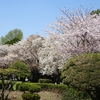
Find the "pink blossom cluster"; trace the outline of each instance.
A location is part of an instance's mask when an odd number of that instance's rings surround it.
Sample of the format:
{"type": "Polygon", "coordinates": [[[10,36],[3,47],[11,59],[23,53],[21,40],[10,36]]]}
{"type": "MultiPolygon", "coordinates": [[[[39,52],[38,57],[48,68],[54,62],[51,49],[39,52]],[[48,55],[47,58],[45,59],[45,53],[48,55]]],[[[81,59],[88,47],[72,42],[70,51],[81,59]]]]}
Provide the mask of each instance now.
{"type": "Polygon", "coordinates": [[[95,14],[96,15],[91,15],[90,12],[84,10],[84,12],[80,9],[76,9],[74,12],[70,11],[65,8],[65,10],[60,10],[62,11],[62,15],[56,20],[57,21],[48,26],[53,30],[46,30],[46,31],[50,36],[52,40],[52,43],[57,50],[58,50],[58,54],[62,55],[63,58],[67,60],[68,59],[73,56],[78,55],[84,53],[95,52],[99,52],[100,50],[100,20],[100,16],[95,14]]]}

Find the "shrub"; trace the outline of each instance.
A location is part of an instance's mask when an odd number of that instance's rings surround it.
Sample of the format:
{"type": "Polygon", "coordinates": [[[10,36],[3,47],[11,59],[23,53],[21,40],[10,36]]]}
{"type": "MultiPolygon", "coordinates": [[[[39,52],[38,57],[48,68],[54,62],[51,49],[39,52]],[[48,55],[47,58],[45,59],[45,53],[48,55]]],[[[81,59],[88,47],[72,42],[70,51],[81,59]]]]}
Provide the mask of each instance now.
{"type": "Polygon", "coordinates": [[[74,57],[68,60],[65,64],[62,70],[61,76],[62,78],[62,82],[67,85],[71,87],[76,88],[78,90],[84,91],[88,93],[93,100],[100,100],[100,53],[85,53],[87,54],[82,54],[74,57]]]}
{"type": "Polygon", "coordinates": [[[19,90],[20,87],[20,83],[21,84],[23,83],[20,81],[19,81],[15,82],[15,84],[13,86],[13,90],[19,90]]]}
{"type": "Polygon", "coordinates": [[[62,99],[60,100],[91,100],[89,96],[86,92],[80,91],[75,90],[77,89],[71,88],[69,86],[62,84],[55,84],[57,85],[53,84],[49,83],[50,84],[46,83],[37,83],[37,86],[38,84],[41,88],[41,90],[51,91],[59,93],[62,95],[62,99]]]}
{"type": "Polygon", "coordinates": [[[39,92],[41,88],[39,85],[36,85],[34,84],[29,87],[29,91],[32,93],[35,92],[39,92]]]}
{"type": "Polygon", "coordinates": [[[47,83],[38,83],[38,84],[41,88],[41,90],[52,90],[54,86],[57,86],[55,84],[47,83]]]}
{"type": "Polygon", "coordinates": [[[81,91],[77,91],[77,90],[72,88],[68,88],[68,89],[62,92],[62,99],[60,100],[91,100],[89,95],[85,92],[81,91]]]}
{"type": "Polygon", "coordinates": [[[19,90],[22,91],[28,91],[30,86],[32,86],[28,83],[23,83],[19,85],[19,90]]]}
{"type": "Polygon", "coordinates": [[[22,96],[23,100],[39,100],[40,98],[41,97],[37,94],[25,93],[23,93],[22,96]]]}
{"type": "Polygon", "coordinates": [[[52,83],[54,82],[50,79],[39,79],[39,81],[37,82],[42,83],[52,83]]]}
{"type": "Polygon", "coordinates": [[[65,90],[68,86],[67,86],[63,84],[55,84],[57,85],[50,83],[35,83],[35,84],[40,86],[41,88],[41,90],[49,90],[47,91],[58,90],[56,91],[61,92],[65,90]]]}
{"type": "Polygon", "coordinates": [[[33,94],[33,100],[40,100],[40,96],[37,94],[33,94]]]}

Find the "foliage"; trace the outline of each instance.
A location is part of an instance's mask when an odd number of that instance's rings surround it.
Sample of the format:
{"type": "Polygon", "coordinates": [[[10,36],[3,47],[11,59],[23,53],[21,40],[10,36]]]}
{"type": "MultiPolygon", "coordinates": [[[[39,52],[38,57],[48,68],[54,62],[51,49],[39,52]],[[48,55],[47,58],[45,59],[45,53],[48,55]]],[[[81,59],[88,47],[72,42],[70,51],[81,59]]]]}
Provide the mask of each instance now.
{"type": "MultiPolygon", "coordinates": [[[[64,84],[56,84],[56,85],[51,83],[34,83],[38,85],[41,87],[41,92],[43,90],[43,91],[52,91],[52,92],[56,92],[62,95],[61,96],[62,96],[62,100],[65,100],[68,99],[68,100],[88,100],[88,98],[90,98],[89,95],[86,92],[83,92],[83,91],[77,91],[76,89],[68,87],[67,85],[64,85],[64,84]]],[[[90,100],[92,100],[90,99],[90,100]]]]}
{"type": "Polygon", "coordinates": [[[25,83],[20,83],[18,87],[18,90],[23,91],[29,91],[31,93],[35,92],[39,92],[41,88],[40,86],[29,82],[23,82],[25,83]]]}
{"type": "Polygon", "coordinates": [[[90,96],[85,92],[80,91],[76,91],[78,90],[72,88],[68,88],[67,90],[62,92],[62,99],[60,100],[91,100],[90,96]]]}
{"type": "MultiPolygon", "coordinates": [[[[21,89],[20,89],[23,85],[24,83],[24,86],[28,87],[27,86],[29,87],[32,83],[31,82],[27,82],[17,81],[15,84],[15,86],[16,90],[20,90],[21,92],[21,89]],[[25,86],[25,84],[26,84],[26,85],[25,86]]],[[[27,90],[28,90],[28,89],[27,88],[27,90]]]]}
{"type": "Polygon", "coordinates": [[[2,86],[1,89],[2,87],[1,96],[1,100],[7,100],[10,92],[13,90],[13,85],[14,85],[13,81],[13,77],[11,76],[15,75],[21,77],[25,77],[29,76],[29,70],[27,66],[25,66],[27,65],[19,61],[17,61],[15,62],[8,68],[1,68],[0,71],[0,77],[2,86]],[[7,94],[6,91],[6,90],[8,90],[7,94]]]}
{"type": "Polygon", "coordinates": [[[17,43],[16,43],[12,45],[0,45],[0,67],[4,68],[8,67],[14,62],[18,60],[19,60],[25,63],[26,65],[27,63],[27,65],[30,70],[31,74],[34,74],[31,76],[34,76],[35,72],[33,72],[37,70],[38,72],[39,67],[38,69],[39,61],[38,57],[37,54],[38,47],[39,49],[42,45],[43,38],[39,36],[35,35],[33,35],[29,37],[25,40],[22,40],[17,43]]]}
{"type": "Polygon", "coordinates": [[[89,13],[92,15],[95,14],[99,15],[100,11],[100,9],[96,9],[98,10],[93,10],[89,13]]]}
{"type": "Polygon", "coordinates": [[[23,93],[22,96],[23,100],[39,100],[40,98],[41,97],[37,94],[25,93],[23,93]]]}
{"type": "Polygon", "coordinates": [[[5,37],[1,37],[1,43],[4,44],[13,44],[19,41],[23,38],[23,34],[21,30],[19,29],[16,29],[9,31],[8,34],[5,35],[5,37]]]}
{"type": "Polygon", "coordinates": [[[20,61],[16,61],[9,68],[10,69],[16,70],[12,73],[15,74],[17,77],[22,77],[23,78],[29,77],[30,73],[28,66],[24,63],[20,61]],[[16,73],[16,74],[15,73],[16,73]]]}
{"type": "Polygon", "coordinates": [[[14,85],[13,86],[13,91],[15,91],[19,90],[20,86],[21,83],[22,85],[22,81],[16,81],[14,85]]]}
{"type": "Polygon", "coordinates": [[[70,58],[76,55],[78,55],[84,53],[98,52],[100,51],[99,47],[100,47],[100,16],[96,15],[91,15],[89,11],[86,9],[77,8],[73,11],[66,8],[63,10],[61,10],[62,14],[61,16],[57,18],[56,22],[53,22],[51,25],[47,25],[52,29],[50,30],[44,30],[50,35],[52,46],[59,52],[57,53],[60,57],[61,55],[64,62],[70,58]],[[96,17],[96,18],[93,17],[97,16],[96,17]]]}
{"type": "Polygon", "coordinates": [[[99,100],[100,98],[100,93],[99,95],[100,91],[100,53],[91,53],[87,54],[84,54],[74,57],[67,61],[62,70],[62,76],[61,76],[63,80],[63,83],[70,86],[75,88],[79,90],[85,91],[86,92],[90,95],[93,100],[99,100]]]}
{"type": "MultiPolygon", "coordinates": [[[[41,91],[47,91],[56,92],[60,94],[61,94],[62,98],[61,100],[67,100],[65,99],[72,100],[91,100],[89,96],[86,92],[81,91],[77,91],[76,89],[68,87],[67,85],[61,84],[55,84],[57,85],[50,83],[39,83],[25,82],[21,83],[23,82],[16,82],[15,84],[20,84],[18,86],[16,85],[17,87],[15,88],[19,89],[17,88],[23,85],[21,84],[25,84],[29,85],[29,89],[33,90],[32,87],[33,85],[33,87],[36,86],[35,88],[37,88],[37,86],[41,87],[41,91]]],[[[26,93],[29,93],[27,90],[26,93]]]]}
{"type": "Polygon", "coordinates": [[[17,61],[13,63],[9,68],[4,68],[6,69],[2,68],[0,70],[0,76],[2,87],[1,96],[1,100],[7,100],[8,98],[9,93],[12,91],[13,87],[14,83],[13,85],[13,78],[15,77],[12,77],[13,75],[21,77],[25,77],[29,76],[29,70],[27,66],[25,66],[27,65],[19,61],[17,61]],[[8,90],[8,93],[5,94],[5,91],[8,90]]]}
{"type": "Polygon", "coordinates": [[[14,84],[12,79],[11,78],[12,77],[9,77],[10,78],[10,81],[9,79],[8,81],[8,76],[12,75],[11,74],[13,70],[10,70],[6,68],[7,69],[2,69],[1,67],[0,72],[1,86],[1,93],[0,100],[7,100],[9,95],[12,90],[12,88],[13,84],[14,84]],[[7,92],[6,93],[6,91],[7,91],[7,92]]]}
{"type": "Polygon", "coordinates": [[[57,50],[55,50],[52,46],[52,44],[50,38],[44,38],[40,36],[35,35],[31,35],[31,36],[26,39],[27,40],[22,40],[15,44],[11,45],[7,46],[9,45],[0,45],[0,67],[7,67],[11,65],[11,64],[17,60],[19,60],[26,63],[30,69],[31,70],[31,74],[35,74],[36,70],[40,72],[39,73],[48,75],[52,75],[54,73],[56,74],[57,73],[57,69],[61,68],[63,60],[63,59],[58,56],[57,54],[57,50]]]}
{"type": "Polygon", "coordinates": [[[7,67],[13,62],[19,59],[21,61],[25,62],[30,68],[32,74],[36,68],[40,73],[44,75],[46,74],[48,75],[57,74],[57,69],[61,69],[66,60],[68,60],[70,57],[84,53],[93,52],[98,52],[100,51],[99,47],[100,49],[100,16],[96,15],[96,17],[95,19],[94,17],[95,15],[92,15],[86,10],[77,9],[73,11],[71,11],[65,8],[64,10],[61,10],[62,14],[62,16],[58,17],[56,21],[53,24],[49,25],[52,31],[48,30],[45,31],[50,34],[50,37],[46,38],[44,38],[40,36],[35,35],[31,35],[30,37],[25,40],[20,41],[17,43],[13,45],[8,46],[6,45],[0,46],[0,66],[3,67],[7,67]]]}
{"type": "MultiPolygon", "coordinates": [[[[6,68],[4,69],[4,68],[2,68],[0,69],[1,88],[3,89],[1,90],[1,100],[7,100],[8,99],[8,97],[11,91],[13,90],[13,85],[14,85],[13,78],[12,78],[12,75],[21,75],[21,77],[25,77],[27,74],[25,74],[26,71],[24,71],[24,75],[21,69],[18,69],[16,68],[18,66],[19,67],[18,65],[22,65],[21,67],[24,67],[25,69],[26,65],[24,65],[24,63],[17,64],[17,66],[15,66],[16,64],[15,65],[13,64],[14,65],[9,67],[9,68],[6,68]],[[23,65],[24,65],[24,66],[23,65]],[[6,92],[7,91],[7,92],[6,92]]],[[[28,70],[28,68],[27,69],[28,70]]],[[[28,73],[28,71],[27,72],[28,73]]],[[[19,62],[18,62],[19,63],[19,62]]],[[[23,68],[22,69],[23,69],[23,68]]],[[[26,70],[26,69],[25,70],[26,70]]]]}
{"type": "Polygon", "coordinates": [[[21,83],[19,86],[19,89],[20,91],[24,91],[23,95],[22,93],[22,98],[25,100],[39,100],[40,98],[40,96],[39,95],[34,93],[35,92],[39,92],[41,88],[39,87],[41,86],[28,82],[23,82],[25,83],[21,83]],[[25,92],[26,91],[28,92],[25,92]]]}
{"type": "Polygon", "coordinates": [[[29,91],[29,87],[32,86],[28,83],[21,83],[19,86],[19,90],[22,91],[29,91]]]}
{"type": "Polygon", "coordinates": [[[34,84],[30,86],[29,89],[30,93],[36,92],[40,92],[41,88],[39,85],[34,85],[34,84]]]}
{"type": "MultiPolygon", "coordinates": [[[[10,84],[11,84],[7,79],[4,83],[5,90],[6,89],[8,89],[10,84]]],[[[4,88],[2,86],[2,81],[0,81],[0,89],[4,88]]],[[[11,90],[13,90],[13,85],[15,85],[15,82],[12,82],[11,90]]]]}
{"type": "Polygon", "coordinates": [[[38,82],[41,83],[52,83],[54,82],[50,79],[39,79],[38,82]]]}
{"type": "Polygon", "coordinates": [[[62,92],[65,90],[67,89],[65,88],[69,88],[68,87],[64,85],[56,84],[57,85],[50,83],[37,83],[37,86],[38,84],[41,88],[41,90],[46,90],[51,91],[55,90],[54,91],[56,90],[61,93],[62,92]]]}

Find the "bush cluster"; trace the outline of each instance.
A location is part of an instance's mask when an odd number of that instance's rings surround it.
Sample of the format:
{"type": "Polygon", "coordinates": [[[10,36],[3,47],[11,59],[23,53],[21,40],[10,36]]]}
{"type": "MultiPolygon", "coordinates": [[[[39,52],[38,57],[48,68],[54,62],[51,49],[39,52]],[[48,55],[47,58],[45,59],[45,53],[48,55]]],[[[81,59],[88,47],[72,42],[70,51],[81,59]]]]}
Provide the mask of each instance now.
{"type": "Polygon", "coordinates": [[[29,91],[30,84],[28,83],[23,83],[19,85],[19,90],[22,91],[29,91]]]}
{"type": "Polygon", "coordinates": [[[37,94],[35,93],[38,92],[41,90],[41,87],[38,85],[28,82],[26,82],[18,84],[18,88],[20,91],[24,91],[24,93],[22,95],[23,100],[39,100],[40,98],[41,97],[37,94]],[[26,93],[26,91],[27,91],[27,92],[26,93]]]}
{"type": "Polygon", "coordinates": [[[39,100],[40,98],[41,97],[37,94],[25,93],[23,93],[22,96],[23,100],[39,100]]]}
{"type": "MultiPolygon", "coordinates": [[[[52,91],[57,90],[58,93],[62,95],[62,99],[60,100],[92,100],[88,98],[90,98],[88,94],[86,92],[80,91],[75,90],[77,89],[71,88],[69,86],[62,84],[55,84],[57,85],[53,84],[49,83],[50,84],[46,83],[37,83],[37,86],[38,84],[41,88],[41,90],[52,91]]],[[[36,84],[36,83],[35,82],[35,84],[36,84]]]]}
{"type": "Polygon", "coordinates": [[[13,85],[13,89],[14,91],[19,90],[20,86],[21,83],[22,85],[22,82],[20,81],[19,81],[15,82],[15,84],[13,85]]]}
{"type": "Polygon", "coordinates": [[[41,83],[52,83],[54,82],[50,79],[39,79],[38,82],[41,83]]]}
{"type": "Polygon", "coordinates": [[[60,92],[64,91],[67,87],[66,85],[62,84],[58,84],[46,83],[34,83],[40,86],[41,88],[41,90],[48,90],[49,91],[54,90],[58,90],[58,92],[60,92]]]}
{"type": "MultiPolygon", "coordinates": [[[[20,90],[21,91],[26,91],[27,90],[27,92],[24,92],[26,93],[22,95],[22,98],[25,100],[40,100],[38,99],[29,99],[34,97],[31,95],[35,93],[35,92],[39,92],[40,90],[53,91],[54,93],[54,91],[61,94],[62,95],[62,99],[60,100],[67,100],[65,99],[70,100],[92,100],[87,98],[90,98],[88,94],[85,92],[75,90],[77,89],[70,88],[66,85],[62,84],[58,84],[46,83],[35,83],[25,82],[23,83],[19,82],[17,83],[16,84],[16,88],[20,90]]],[[[37,97],[33,96],[35,97],[33,98],[39,98],[37,97]]]]}
{"type": "Polygon", "coordinates": [[[100,100],[100,53],[87,53],[83,54],[76,56],[72,58],[67,61],[62,69],[61,78],[62,78],[62,82],[70,87],[72,87],[78,90],[80,90],[84,92],[87,92],[93,100],[100,100]]]}
{"type": "Polygon", "coordinates": [[[24,83],[19,84],[18,88],[19,88],[20,91],[28,91],[32,93],[35,92],[39,92],[41,89],[42,88],[38,85],[26,82],[24,83]]]}
{"type": "Polygon", "coordinates": [[[39,85],[36,85],[34,84],[29,87],[29,92],[33,93],[34,92],[40,92],[41,88],[39,85]]]}

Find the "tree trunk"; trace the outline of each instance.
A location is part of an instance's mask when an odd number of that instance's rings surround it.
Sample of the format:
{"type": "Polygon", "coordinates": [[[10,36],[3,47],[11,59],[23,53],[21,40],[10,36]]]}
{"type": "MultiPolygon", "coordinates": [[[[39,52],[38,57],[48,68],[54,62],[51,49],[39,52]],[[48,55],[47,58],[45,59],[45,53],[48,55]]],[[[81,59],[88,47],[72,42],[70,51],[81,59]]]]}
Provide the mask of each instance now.
{"type": "Polygon", "coordinates": [[[2,100],[4,100],[4,94],[5,90],[4,81],[4,75],[2,74],[1,76],[2,86],[1,99],[2,100]]]}

